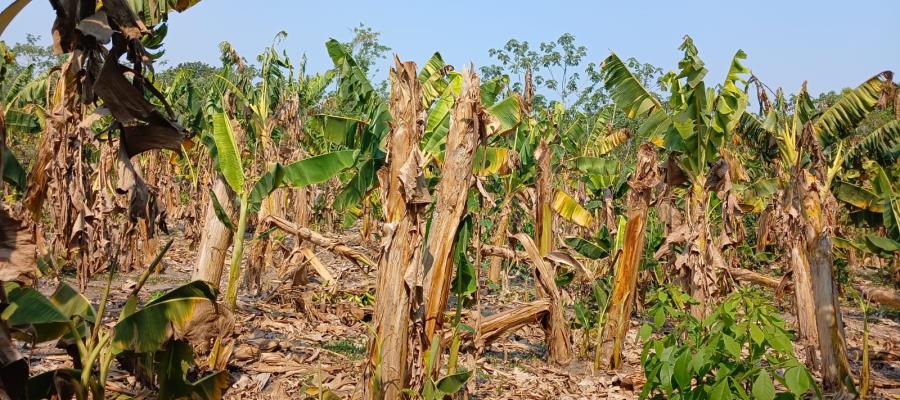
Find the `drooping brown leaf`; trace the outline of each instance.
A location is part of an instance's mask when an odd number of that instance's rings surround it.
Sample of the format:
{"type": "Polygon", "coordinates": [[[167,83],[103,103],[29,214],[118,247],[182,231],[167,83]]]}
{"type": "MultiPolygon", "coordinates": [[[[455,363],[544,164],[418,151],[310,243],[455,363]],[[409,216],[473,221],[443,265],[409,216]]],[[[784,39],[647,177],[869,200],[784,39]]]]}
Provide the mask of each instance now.
{"type": "Polygon", "coordinates": [[[93,14],[96,9],[96,2],[85,0],[67,0],[63,1],[53,1],[50,3],[56,13],[56,17],[53,24],[52,31],[54,41],[53,48],[55,54],[69,53],[75,48],[78,35],[76,31],[76,26],[80,20],[93,14]]]}
{"type": "Polygon", "coordinates": [[[561,296],[555,281],[555,274],[552,267],[545,262],[533,240],[527,234],[519,233],[512,236],[523,246],[534,267],[535,279],[538,285],[537,292],[549,301],[549,316],[542,324],[545,331],[549,356],[549,361],[559,364],[566,364],[570,362],[572,357],[571,338],[570,332],[561,300],[561,296]]]}
{"type": "Polygon", "coordinates": [[[594,273],[591,271],[569,253],[564,251],[557,251],[553,251],[547,254],[546,259],[557,265],[565,265],[575,270],[585,282],[590,282],[594,280],[594,273]]]}
{"type": "Polygon", "coordinates": [[[29,365],[27,361],[16,348],[12,341],[9,328],[6,321],[0,320],[0,383],[2,383],[4,394],[13,400],[22,400],[26,399],[26,389],[25,384],[29,375],[29,365]]]}
{"type": "MultiPolygon", "coordinates": [[[[28,275],[34,272],[35,262],[35,247],[31,234],[16,220],[9,216],[3,206],[2,196],[0,199],[0,281],[18,281],[29,280],[28,275]]],[[[0,194],[2,194],[3,184],[3,171],[5,163],[3,151],[6,140],[6,128],[4,116],[0,112],[0,194]]]]}
{"type": "Polygon", "coordinates": [[[157,149],[165,149],[180,153],[182,144],[186,137],[181,128],[175,124],[165,120],[157,121],[157,118],[153,118],[154,123],[145,125],[123,127],[122,139],[128,157],[133,157],[146,151],[157,149]]]}
{"type": "Polygon", "coordinates": [[[116,191],[120,194],[127,194],[129,199],[129,216],[134,220],[146,216],[148,212],[147,208],[150,198],[150,192],[149,188],[136,169],[126,151],[124,145],[118,150],[117,164],[118,177],[116,191]]]}
{"type": "Polygon", "coordinates": [[[532,70],[530,66],[526,68],[525,81],[523,92],[523,99],[522,103],[523,114],[526,116],[530,116],[532,112],[533,107],[534,89],[533,83],[532,70]]]}
{"type": "Polygon", "coordinates": [[[99,10],[91,16],[82,20],[75,27],[85,35],[94,37],[98,43],[107,44],[111,41],[112,34],[113,32],[109,25],[106,10],[99,10]]]}
{"type": "Polygon", "coordinates": [[[126,0],[104,0],[103,4],[109,16],[109,20],[116,25],[121,32],[129,39],[134,40],[140,39],[143,33],[147,31],[147,27],[136,16],[126,0]]]}
{"type": "Polygon", "coordinates": [[[272,224],[282,230],[290,234],[295,235],[300,239],[307,241],[317,246],[324,248],[357,264],[375,268],[376,264],[363,254],[349,246],[343,244],[337,239],[326,237],[319,233],[299,225],[278,217],[269,215],[265,221],[272,224]]]}
{"type": "Polygon", "coordinates": [[[31,234],[16,220],[7,215],[6,210],[0,209],[0,281],[19,281],[30,282],[30,275],[35,272],[35,246],[31,234]]]}
{"type": "MultiPolygon", "coordinates": [[[[480,328],[477,332],[465,331],[460,331],[460,340],[464,342],[474,341],[475,346],[484,348],[495,341],[502,338],[507,334],[514,331],[520,327],[528,324],[539,323],[547,316],[550,306],[547,299],[532,302],[494,314],[485,318],[481,321],[480,328]]],[[[452,335],[449,331],[444,337],[443,341],[446,346],[452,339],[452,335]]]]}
{"type": "Polygon", "coordinates": [[[130,124],[140,121],[149,122],[151,115],[158,113],[156,109],[124,75],[125,71],[118,61],[110,57],[105,62],[93,87],[94,92],[104,103],[114,118],[122,124],[130,124]]]}
{"type": "MultiPolygon", "coordinates": [[[[491,244],[494,246],[503,246],[508,240],[508,230],[511,211],[510,203],[512,199],[512,196],[507,196],[500,208],[499,222],[497,223],[495,231],[491,239],[491,244]]],[[[489,280],[494,283],[500,283],[502,258],[498,257],[494,257],[490,260],[489,275],[489,280]]]]}

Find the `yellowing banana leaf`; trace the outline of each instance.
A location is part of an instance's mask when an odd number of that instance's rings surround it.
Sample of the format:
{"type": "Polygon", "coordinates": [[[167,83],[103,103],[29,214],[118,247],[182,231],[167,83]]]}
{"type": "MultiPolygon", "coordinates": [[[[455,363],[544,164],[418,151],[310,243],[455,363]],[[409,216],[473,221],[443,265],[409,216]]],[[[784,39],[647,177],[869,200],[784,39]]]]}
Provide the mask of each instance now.
{"type": "Polygon", "coordinates": [[[623,128],[614,131],[607,135],[602,137],[594,144],[597,150],[596,155],[599,156],[606,155],[619,146],[626,142],[630,136],[630,132],[628,130],[623,128]]]}
{"type": "Polygon", "coordinates": [[[510,150],[506,148],[498,147],[478,147],[474,156],[473,169],[475,174],[479,176],[486,176],[496,174],[503,176],[512,172],[508,162],[510,150]]]}
{"type": "Polygon", "coordinates": [[[874,193],[859,186],[845,182],[839,182],[834,189],[835,197],[840,200],[852,205],[858,208],[875,212],[884,212],[884,206],[879,197],[874,193]]]}
{"type": "Polygon", "coordinates": [[[750,178],[746,171],[742,162],[737,156],[726,148],[720,148],[720,154],[726,161],[728,163],[730,176],[733,182],[737,183],[742,182],[746,182],[750,180],[750,178]]]}
{"type": "Polygon", "coordinates": [[[558,191],[551,206],[559,215],[569,221],[584,227],[588,227],[592,226],[592,215],[585,209],[573,198],[563,191],[558,191]]]}
{"type": "Polygon", "coordinates": [[[235,193],[239,195],[243,194],[245,190],[244,187],[245,177],[238,147],[235,140],[231,119],[227,116],[225,112],[217,112],[213,114],[213,138],[216,146],[219,169],[226,181],[235,193]]]}
{"type": "Polygon", "coordinates": [[[617,221],[617,230],[614,242],[613,250],[612,254],[618,257],[618,253],[623,249],[624,245],[627,221],[625,217],[619,214],[617,221]]]}
{"type": "Polygon", "coordinates": [[[138,353],[146,353],[155,352],[161,349],[162,345],[168,341],[176,331],[183,332],[194,319],[199,316],[199,312],[212,310],[214,307],[201,307],[201,305],[214,305],[216,298],[216,293],[209,283],[202,281],[194,281],[171,291],[148,303],[141,309],[122,319],[114,326],[111,347],[113,354],[118,354],[128,350],[138,353]]]}

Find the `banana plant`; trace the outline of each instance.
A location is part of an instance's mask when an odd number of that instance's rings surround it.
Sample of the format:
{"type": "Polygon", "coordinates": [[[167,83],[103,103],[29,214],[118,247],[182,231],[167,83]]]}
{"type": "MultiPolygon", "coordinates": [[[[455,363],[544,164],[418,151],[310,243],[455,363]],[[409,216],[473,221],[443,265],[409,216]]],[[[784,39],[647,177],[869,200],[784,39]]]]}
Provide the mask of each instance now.
{"type": "Polygon", "coordinates": [[[623,196],[628,188],[626,184],[630,172],[623,164],[612,158],[603,158],[588,156],[582,156],[575,159],[575,168],[582,174],[582,179],[590,193],[590,197],[594,199],[586,204],[586,209],[595,210],[601,226],[606,227],[610,233],[616,233],[615,215],[615,201],[623,196]]]}
{"type": "MultiPolygon", "coordinates": [[[[745,82],[749,71],[742,63],[747,55],[739,49],[733,58],[723,84],[718,89],[707,87],[704,80],[707,71],[690,36],[685,38],[680,48],[684,53],[677,72],[669,72],[660,80],[671,92],[666,106],[654,95],[647,90],[616,54],[611,54],[603,63],[601,72],[605,86],[618,108],[630,119],[645,118],[638,129],[638,137],[648,137],[651,142],[667,151],[672,162],[686,178],[685,225],[672,227],[666,242],[670,245],[681,243],[686,244],[681,255],[687,262],[681,264],[685,268],[678,272],[690,286],[691,294],[700,301],[692,310],[698,315],[704,315],[710,302],[718,296],[718,266],[712,264],[721,262],[722,243],[716,243],[710,229],[711,209],[710,204],[711,192],[717,192],[717,197],[728,194],[730,183],[716,177],[720,167],[725,169],[726,174],[736,166],[719,164],[720,156],[747,105],[747,96],[737,85],[745,82]]],[[[723,207],[722,213],[731,211],[723,207]]]]}
{"type": "MultiPolygon", "coordinates": [[[[788,239],[787,246],[793,267],[801,341],[814,358],[816,346],[822,361],[823,385],[828,391],[855,390],[850,375],[843,336],[840,307],[837,299],[833,271],[830,226],[834,224],[831,197],[832,182],[842,169],[845,162],[843,151],[845,143],[859,124],[871,113],[884,103],[883,98],[890,98],[892,72],[886,71],[872,77],[856,88],[845,91],[833,105],[821,111],[816,110],[803,84],[790,114],[781,95],[776,97],[776,106],[772,105],[764,95],[759,94],[762,116],[742,116],[744,131],[758,131],[773,138],[777,145],[779,159],[780,193],[774,210],[781,213],[788,226],[781,229],[788,239]],[[799,210],[799,215],[790,214],[787,209],[799,210]],[[816,312],[822,309],[829,309],[827,313],[816,312]]],[[[855,188],[841,184],[836,187],[839,196],[861,205],[862,199],[849,194],[855,188]]],[[[887,215],[889,222],[895,215],[892,209],[887,215]]],[[[758,93],[765,93],[761,86],[757,81],[758,93]]],[[[889,193],[885,185],[879,185],[885,194],[889,193]]]]}
{"type": "Polygon", "coordinates": [[[358,154],[353,164],[353,172],[343,183],[333,202],[334,210],[344,215],[344,225],[350,224],[359,216],[355,211],[377,183],[375,172],[385,164],[385,152],[381,145],[389,130],[390,116],[386,102],[375,90],[364,71],[359,66],[348,48],[336,40],[330,39],[326,44],[326,48],[333,62],[337,87],[333,96],[336,102],[336,112],[331,114],[316,114],[310,121],[311,131],[319,136],[329,147],[336,146],[357,150],[358,154]]]}
{"type": "Polygon", "coordinates": [[[0,315],[4,323],[10,327],[13,338],[35,344],[58,340],[73,358],[73,367],[48,371],[20,382],[16,392],[26,394],[26,399],[60,398],[69,399],[105,398],[105,384],[112,361],[118,358],[125,366],[140,363],[149,370],[157,369],[156,382],[160,389],[160,396],[167,398],[198,398],[206,400],[219,400],[230,385],[230,377],[225,370],[210,374],[194,382],[187,380],[187,369],[193,366],[194,358],[188,343],[175,339],[177,333],[181,338],[197,329],[196,322],[211,312],[218,316],[215,291],[207,282],[195,281],[174,289],[138,307],[138,294],[170,245],[170,241],[142,275],[129,296],[115,324],[108,328],[98,323],[105,314],[111,280],[108,280],[97,310],[81,293],[62,282],[51,296],[46,297],[35,289],[21,286],[12,282],[5,282],[3,289],[10,303],[0,315]]]}
{"type": "MultiPolygon", "coordinates": [[[[46,92],[49,78],[49,72],[34,78],[34,65],[25,68],[10,81],[6,82],[5,75],[0,77],[5,94],[0,106],[0,110],[3,114],[6,132],[8,136],[27,141],[43,130],[48,108],[46,92]]],[[[19,161],[8,146],[3,146],[0,150],[4,152],[4,160],[5,166],[2,178],[19,192],[24,192],[27,182],[26,169],[19,161]]],[[[9,52],[4,58],[16,56],[9,52]]],[[[1,51],[8,52],[4,45],[1,51]]],[[[1,68],[5,70],[5,65],[1,68]]]]}
{"type": "MultiPolygon", "coordinates": [[[[441,400],[460,392],[464,387],[466,382],[472,375],[472,371],[451,371],[448,375],[436,378],[426,377],[421,393],[407,392],[408,395],[419,397],[424,400],[441,400]]],[[[427,370],[432,370],[434,366],[433,364],[438,358],[438,353],[440,338],[436,337],[432,340],[430,349],[425,358],[427,370]]]]}
{"type": "MultiPolygon", "coordinates": [[[[363,70],[359,67],[348,48],[332,38],[325,44],[334,64],[337,77],[337,89],[335,95],[338,113],[316,115],[312,122],[313,128],[327,143],[359,150],[359,156],[354,165],[355,173],[344,183],[333,204],[336,210],[345,214],[345,225],[353,223],[357,215],[350,211],[356,209],[376,184],[375,172],[384,165],[386,153],[382,147],[384,139],[390,128],[388,124],[390,117],[385,100],[378,95],[363,70]]],[[[425,64],[417,77],[423,89],[423,105],[427,112],[425,131],[422,140],[423,163],[433,166],[439,165],[443,158],[443,151],[449,126],[451,110],[460,91],[462,80],[461,75],[445,62],[439,53],[435,53],[425,64]]],[[[514,95],[500,99],[501,82],[489,81],[481,85],[481,97],[487,119],[486,134],[493,138],[497,138],[513,130],[520,122],[520,104],[514,95]]],[[[473,167],[479,176],[507,173],[510,149],[503,146],[483,146],[478,149],[473,167]]]]}
{"type": "MultiPolygon", "coordinates": [[[[266,173],[253,178],[252,183],[248,182],[243,162],[236,142],[231,119],[225,111],[218,111],[213,116],[213,136],[217,161],[217,168],[233,191],[240,199],[240,209],[234,237],[234,243],[225,298],[227,304],[233,309],[236,305],[238,279],[240,275],[240,267],[247,221],[249,213],[258,211],[263,200],[279,187],[302,187],[327,181],[340,172],[354,165],[358,153],[354,150],[341,150],[301,160],[285,165],[277,163],[266,173]]],[[[226,225],[236,226],[232,223],[223,221],[226,225]]]]}

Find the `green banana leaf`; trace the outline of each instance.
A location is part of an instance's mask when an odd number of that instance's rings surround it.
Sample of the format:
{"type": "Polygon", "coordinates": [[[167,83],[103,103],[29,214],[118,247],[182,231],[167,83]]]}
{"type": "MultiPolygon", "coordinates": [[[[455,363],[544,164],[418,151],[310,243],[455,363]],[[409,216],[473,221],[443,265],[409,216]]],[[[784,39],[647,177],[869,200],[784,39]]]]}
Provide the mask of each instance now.
{"type": "Polygon", "coordinates": [[[315,125],[324,138],[333,143],[344,146],[354,147],[357,141],[361,128],[365,125],[364,121],[352,117],[321,114],[314,116],[315,125]]]}
{"type": "Polygon", "coordinates": [[[883,224],[886,229],[888,237],[900,241],[900,198],[894,190],[892,181],[889,177],[884,169],[879,166],[877,175],[874,181],[874,188],[876,192],[881,199],[882,206],[883,224]]]}
{"type": "Polygon", "coordinates": [[[27,400],[62,399],[69,399],[74,398],[74,394],[81,390],[80,376],[82,372],[80,369],[55,369],[31,377],[26,381],[27,396],[27,400]],[[60,389],[66,393],[58,393],[57,388],[60,389]]]}
{"type": "Polygon", "coordinates": [[[418,79],[422,87],[423,101],[424,108],[427,109],[431,106],[432,102],[442,94],[448,85],[448,81],[443,78],[446,65],[440,53],[436,52],[432,56],[423,66],[421,71],[419,72],[418,79]]]}
{"type": "MultiPolygon", "coordinates": [[[[228,215],[224,209],[220,201],[213,190],[209,190],[209,195],[213,205],[215,215],[220,222],[227,228],[233,233],[236,229],[233,223],[228,215]]],[[[230,199],[225,200],[230,202],[230,199]]],[[[256,189],[254,186],[254,190],[256,189]]]]}
{"type": "Polygon", "coordinates": [[[9,301],[9,306],[0,314],[10,327],[16,330],[14,336],[20,339],[37,343],[41,343],[58,339],[70,332],[69,320],[77,315],[83,321],[78,325],[82,335],[87,332],[87,326],[84,322],[95,323],[95,311],[86,298],[65,283],[60,284],[52,296],[48,298],[33,288],[25,288],[9,282],[4,285],[9,301]]]}
{"type": "Polygon", "coordinates": [[[172,11],[182,12],[200,2],[202,0],[128,0],[128,4],[137,16],[142,19],[145,25],[149,26],[153,26],[158,24],[166,19],[168,14],[172,11]]]}
{"type": "Polygon", "coordinates": [[[2,146],[3,156],[3,175],[2,179],[15,187],[18,191],[23,192],[25,191],[27,183],[27,178],[26,171],[16,158],[6,146],[2,146]]]}
{"type": "Polygon", "coordinates": [[[217,152],[219,169],[226,181],[235,193],[239,195],[243,194],[245,190],[244,188],[245,176],[239,151],[237,144],[236,144],[231,120],[225,112],[215,112],[213,115],[213,139],[215,143],[217,152]]]}
{"type": "Polygon", "coordinates": [[[377,178],[376,171],[383,165],[384,159],[369,159],[362,162],[359,166],[355,175],[350,180],[341,190],[336,197],[333,204],[336,210],[343,212],[359,204],[362,200],[370,188],[375,185],[377,178]]]}
{"type": "Polygon", "coordinates": [[[258,211],[260,203],[278,187],[285,186],[299,188],[327,181],[341,172],[355,165],[359,152],[355,150],[341,150],[312,157],[286,165],[277,164],[257,181],[251,192],[249,202],[251,211],[258,211]]]}
{"type": "Polygon", "coordinates": [[[565,244],[573,249],[582,256],[592,260],[598,260],[606,257],[610,254],[608,250],[588,240],[578,237],[569,237],[564,239],[565,244]]]}
{"type": "Polygon", "coordinates": [[[900,243],[889,238],[875,235],[866,235],[865,240],[867,247],[874,253],[882,256],[889,257],[898,252],[900,252],[900,243]]]}
{"type": "Polygon", "coordinates": [[[448,83],[443,89],[439,97],[435,100],[433,105],[427,116],[425,131],[423,138],[424,145],[422,146],[423,156],[425,159],[436,158],[441,158],[442,154],[442,149],[446,141],[446,136],[448,132],[451,113],[456,99],[461,91],[462,75],[452,71],[448,76],[448,83]]]}
{"type": "Polygon", "coordinates": [[[224,393],[231,384],[231,379],[227,370],[214,372],[194,382],[188,381],[188,374],[195,361],[193,350],[190,344],[184,341],[172,341],[166,344],[166,349],[157,352],[154,356],[155,360],[154,364],[158,383],[158,398],[163,399],[190,399],[217,400],[222,398],[224,393]]]}
{"type": "Polygon", "coordinates": [[[486,129],[485,135],[489,136],[505,134],[516,128],[521,121],[522,108],[518,96],[511,96],[494,104],[486,109],[488,117],[488,122],[486,129]]]}
{"type": "Polygon", "coordinates": [[[662,110],[662,106],[658,99],[648,91],[614,52],[603,61],[601,72],[604,82],[604,86],[618,107],[625,113],[628,118],[632,119],[642,115],[649,115],[662,110]]]}
{"type": "Polygon", "coordinates": [[[857,87],[843,92],[840,98],[830,107],[824,111],[815,119],[814,128],[816,133],[828,141],[840,138],[861,122],[877,105],[882,92],[882,86],[888,84],[889,72],[883,72],[869,79],[857,87]]]}

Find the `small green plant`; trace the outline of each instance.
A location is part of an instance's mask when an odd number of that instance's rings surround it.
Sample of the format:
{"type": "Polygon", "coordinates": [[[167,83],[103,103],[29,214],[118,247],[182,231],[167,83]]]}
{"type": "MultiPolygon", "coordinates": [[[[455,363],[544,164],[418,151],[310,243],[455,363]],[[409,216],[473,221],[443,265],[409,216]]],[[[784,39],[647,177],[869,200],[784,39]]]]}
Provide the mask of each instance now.
{"type": "MultiPolygon", "coordinates": [[[[213,114],[212,140],[205,141],[220,173],[240,200],[240,204],[237,225],[230,220],[221,205],[223,199],[219,199],[211,192],[211,197],[217,218],[234,233],[232,255],[225,295],[225,302],[232,309],[236,308],[238,280],[249,214],[258,212],[263,201],[278,187],[287,186],[298,188],[326,181],[353,164],[359,152],[352,150],[341,150],[312,157],[286,165],[275,163],[269,172],[255,178],[255,183],[248,184],[245,168],[235,136],[231,119],[226,111],[228,105],[223,101],[221,109],[213,114]]],[[[241,96],[240,91],[232,91],[237,95],[241,96]]]]}
{"type": "Polygon", "coordinates": [[[355,359],[361,358],[365,354],[366,350],[365,346],[361,346],[347,339],[345,339],[327,343],[322,346],[326,350],[352,357],[355,359]]]}
{"type": "Polygon", "coordinates": [[[705,320],[698,320],[686,310],[695,300],[675,287],[664,287],[656,292],[654,304],[647,313],[653,317],[653,322],[643,324],[639,334],[644,343],[641,362],[647,381],[640,398],[699,399],[757,399],[764,400],[800,398],[812,389],[820,393],[809,372],[794,356],[791,334],[786,330],[784,321],[778,317],[769,300],[750,290],[740,289],[726,298],[705,320]],[[775,381],[788,391],[776,389],[775,381]]]}
{"type": "MultiPolygon", "coordinates": [[[[590,347],[591,339],[601,340],[607,317],[607,311],[609,304],[609,295],[612,289],[611,276],[608,275],[593,282],[591,289],[592,296],[584,301],[576,301],[573,306],[574,311],[577,323],[584,332],[582,343],[582,351],[586,354],[590,347]]],[[[600,356],[599,353],[599,345],[595,352],[595,359],[594,370],[599,369],[600,356]]]]}
{"type": "Polygon", "coordinates": [[[227,371],[215,371],[194,381],[188,379],[189,371],[194,368],[195,360],[191,345],[175,337],[174,330],[183,328],[205,310],[215,309],[216,291],[205,281],[194,281],[166,292],[139,306],[138,293],[171,244],[171,239],[144,273],[128,298],[115,324],[109,328],[99,323],[108,312],[106,306],[113,274],[108,274],[108,280],[97,309],[80,293],[63,282],[49,298],[33,288],[24,287],[12,282],[5,282],[2,288],[8,303],[0,315],[12,338],[32,344],[56,341],[72,355],[74,368],[61,368],[28,377],[28,367],[17,371],[15,392],[25,394],[27,399],[104,399],[106,381],[113,360],[119,360],[122,365],[141,365],[145,371],[153,371],[160,398],[193,398],[209,400],[220,399],[230,385],[230,377],[227,371]]]}
{"type": "MultiPolygon", "coordinates": [[[[420,398],[424,400],[442,400],[447,397],[455,394],[462,390],[468,380],[472,375],[472,371],[461,370],[457,372],[456,365],[456,355],[453,353],[458,352],[459,331],[455,328],[454,333],[454,349],[451,350],[451,357],[448,363],[447,375],[442,377],[433,377],[427,374],[420,394],[406,388],[403,392],[412,398],[420,398]]],[[[436,335],[432,341],[430,349],[425,358],[426,371],[432,371],[440,348],[439,344],[440,338],[436,335]]]]}

